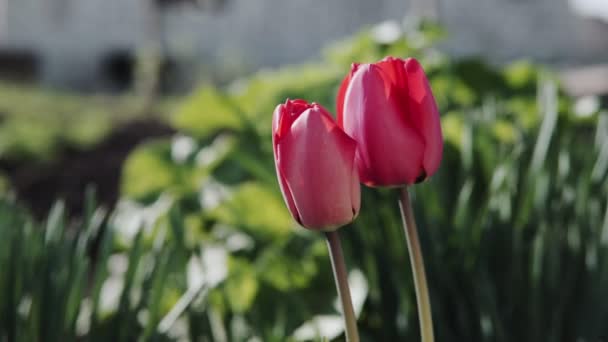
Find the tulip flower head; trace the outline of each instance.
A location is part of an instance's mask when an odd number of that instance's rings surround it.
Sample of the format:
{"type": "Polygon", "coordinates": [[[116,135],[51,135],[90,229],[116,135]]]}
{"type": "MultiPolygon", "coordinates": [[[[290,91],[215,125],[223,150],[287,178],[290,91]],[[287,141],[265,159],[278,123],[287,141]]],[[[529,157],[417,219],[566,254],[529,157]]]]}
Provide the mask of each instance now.
{"type": "Polygon", "coordinates": [[[360,210],[360,191],[359,180],[355,165],[356,142],[340,129],[326,109],[315,103],[310,104],[303,100],[288,100],[283,104],[278,105],[274,111],[272,127],[275,164],[280,187],[286,203],[294,219],[304,227],[315,230],[332,231],[352,221],[360,210]]]}
{"type": "Polygon", "coordinates": [[[426,76],[420,64],[414,58],[402,59],[388,57],[381,61],[371,64],[353,64],[351,71],[342,82],[337,99],[337,123],[350,136],[357,141],[358,147],[356,158],[356,163],[361,181],[368,186],[401,186],[423,181],[437,171],[442,157],[443,142],[438,109],[426,76]]]}

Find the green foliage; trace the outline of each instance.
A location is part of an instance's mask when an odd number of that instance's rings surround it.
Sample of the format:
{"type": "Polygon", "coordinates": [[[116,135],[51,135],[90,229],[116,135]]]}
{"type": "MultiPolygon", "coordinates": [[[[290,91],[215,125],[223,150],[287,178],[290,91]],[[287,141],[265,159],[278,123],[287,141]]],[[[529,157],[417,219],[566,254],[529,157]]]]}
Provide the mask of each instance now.
{"type": "MultiPolygon", "coordinates": [[[[418,57],[426,68],[441,109],[445,146],[442,168],[431,180],[413,187],[414,203],[427,265],[438,341],[594,341],[606,334],[608,277],[606,172],[608,168],[608,113],[596,111],[583,117],[574,111],[574,101],[561,93],[550,73],[524,61],[497,68],[475,59],[451,61],[432,47],[442,30],[427,23],[407,24],[397,39],[388,42],[367,31],[327,50],[323,61],[261,72],[224,90],[205,85],[182,102],[172,122],[181,133],[173,139],[153,141],[132,152],[123,169],[122,189],[125,196],[103,230],[66,225],[60,205],[49,216],[45,229],[7,202],[1,202],[0,241],[11,241],[0,252],[0,339],[90,340],[163,340],[244,341],[254,338],[265,341],[295,340],[307,323],[321,322],[326,326],[335,321],[335,290],[323,236],[296,227],[283,203],[275,178],[269,120],[276,105],[288,98],[303,98],[333,108],[337,87],[352,61],[373,61],[388,55],[418,57]],[[91,241],[101,241],[94,258],[83,252],[91,241]],[[78,323],[83,315],[90,318],[88,327],[78,323]]],[[[398,341],[419,339],[413,284],[394,189],[363,189],[363,206],[358,221],[340,230],[350,269],[359,268],[366,278],[353,288],[361,300],[360,328],[363,341],[398,341]]],[[[95,221],[91,204],[81,226],[91,227],[95,221]]],[[[318,337],[341,338],[318,325],[318,337]]]]}
{"type": "Polygon", "coordinates": [[[69,147],[79,149],[85,149],[94,145],[111,132],[112,128],[116,125],[132,119],[140,113],[137,111],[135,98],[127,96],[121,98],[96,96],[86,96],[53,91],[45,89],[0,83],[0,158],[14,160],[50,160],[60,148],[69,147]]]}
{"type": "Polygon", "coordinates": [[[183,105],[174,117],[173,125],[181,131],[198,136],[205,136],[221,129],[229,129],[238,130],[242,125],[242,121],[237,110],[236,112],[225,97],[216,89],[212,87],[204,87],[196,92],[192,97],[190,101],[183,105]],[[205,115],[206,119],[201,122],[200,115],[205,115]]]}
{"type": "MultiPolygon", "coordinates": [[[[188,331],[179,329],[184,320],[167,319],[168,313],[181,301],[184,291],[195,300],[204,288],[208,290],[212,278],[211,271],[202,269],[200,262],[207,263],[217,271],[228,265],[209,264],[209,260],[204,260],[205,247],[199,251],[186,247],[183,240],[184,232],[180,215],[166,203],[159,202],[152,208],[143,208],[127,203],[110,216],[101,208],[96,209],[91,193],[86,200],[86,212],[81,222],[67,222],[63,205],[59,201],[45,222],[38,223],[8,199],[0,198],[0,237],[6,243],[0,254],[0,339],[10,341],[29,340],[61,341],[83,338],[96,341],[144,339],[166,340],[173,337],[189,338],[188,331]]],[[[230,308],[236,310],[246,310],[254,298],[258,276],[248,263],[236,260],[229,264],[231,281],[226,283],[227,292],[235,294],[229,298],[230,308]]]]}
{"type": "Polygon", "coordinates": [[[244,183],[236,188],[225,204],[211,212],[211,216],[216,220],[233,226],[237,226],[241,228],[246,232],[259,235],[260,238],[275,239],[279,239],[291,233],[291,218],[287,212],[285,212],[281,199],[262,185],[253,183],[244,183]],[[263,204],[263,208],[259,207],[263,204]]]}
{"type": "MultiPolygon", "coordinates": [[[[184,110],[176,117],[187,116],[189,121],[176,126],[192,135],[202,149],[208,149],[216,134],[229,135],[234,142],[225,156],[202,173],[201,184],[218,183],[227,200],[213,210],[203,207],[190,208],[196,212],[208,212],[210,232],[227,225],[250,236],[257,242],[253,250],[263,253],[249,256],[248,262],[263,264],[273,291],[286,291],[310,304],[320,301],[286,286],[287,282],[274,270],[298,269],[289,262],[295,249],[286,250],[281,265],[267,264],[265,254],[284,239],[283,234],[268,236],[270,230],[292,235],[296,242],[301,237],[286,229],[286,210],[281,206],[272,168],[272,152],[270,144],[270,117],[275,105],[287,98],[305,98],[333,108],[336,89],[351,61],[375,61],[387,54],[418,57],[425,66],[443,114],[442,124],[446,140],[444,163],[440,172],[429,182],[415,187],[416,205],[429,269],[438,336],[442,340],[510,341],[515,340],[539,340],[566,341],[597,336],[606,333],[598,322],[607,318],[600,303],[585,303],[579,291],[596,294],[601,285],[588,277],[598,277],[604,253],[598,229],[602,224],[606,199],[600,187],[605,179],[605,162],[599,172],[600,149],[592,138],[597,115],[581,121],[573,111],[573,102],[558,91],[550,73],[522,60],[498,69],[477,59],[449,61],[430,46],[442,32],[424,23],[425,29],[404,29],[402,37],[389,44],[376,42],[374,34],[367,32],[327,50],[324,62],[262,72],[225,90],[204,88],[185,101],[184,110]],[[593,253],[594,268],[589,268],[589,253],[593,253]],[[595,168],[595,182],[589,181],[595,168]],[[562,279],[570,285],[560,287],[562,279]]],[[[407,257],[393,194],[387,191],[365,191],[361,216],[353,226],[344,229],[343,234],[352,265],[363,270],[370,284],[370,294],[360,321],[363,335],[372,340],[417,339],[415,307],[407,257]]],[[[313,287],[328,275],[317,271],[318,265],[305,272],[311,279],[296,288],[313,287]]],[[[278,309],[251,322],[260,328],[272,329],[278,309]]],[[[291,303],[290,313],[311,310],[301,304],[291,303]]],[[[194,193],[205,194],[205,186],[190,188],[194,193]]],[[[268,302],[254,302],[250,309],[257,312],[256,305],[268,306],[268,302]]],[[[308,312],[321,313],[328,311],[314,309],[308,312]]]]}
{"type": "Polygon", "coordinates": [[[124,166],[124,179],[128,179],[128,182],[123,182],[122,187],[123,192],[135,198],[143,199],[144,196],[155,197],[170,187],[178,182],[177,177],[177,173],[171,163],[170,149],[165,141],[155,141],[147,144],[133,153],[124,166]]]}

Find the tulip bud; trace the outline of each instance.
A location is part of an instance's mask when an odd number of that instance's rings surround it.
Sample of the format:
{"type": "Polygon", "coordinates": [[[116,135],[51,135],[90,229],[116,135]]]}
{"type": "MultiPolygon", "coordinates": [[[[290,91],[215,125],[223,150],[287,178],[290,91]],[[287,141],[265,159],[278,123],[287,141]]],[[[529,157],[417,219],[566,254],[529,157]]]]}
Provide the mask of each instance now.
{"type": "Polygon", "coordinates": [[[388,57],[381,61],[371,64],[354,64],[350,73],[343,81],[338,94],[337,103],[337,124],[358,143],[356,162],[361,182],[369,186],[396,186],[407,185],[422,181],[434,174],[438,168],[442,157],[443,143],[438,109],[426,76],[420,64],[413,57],[404,60],[388,57]]]}
{"type": "Polygon", "coordinates": [[[284,104],[278,105],[274,112],[272,125],[273,137],[273,146],[276,170],[281,190],[286,203],[294,219],[304,227],[316,230],[331,231],[350,222],[357,216],[360,206],[360,190],[359,181],[354,162],[357,143],[340,129],[326,110],[318,104],[309,104],[303,100],[287,100],[284,104]]]}

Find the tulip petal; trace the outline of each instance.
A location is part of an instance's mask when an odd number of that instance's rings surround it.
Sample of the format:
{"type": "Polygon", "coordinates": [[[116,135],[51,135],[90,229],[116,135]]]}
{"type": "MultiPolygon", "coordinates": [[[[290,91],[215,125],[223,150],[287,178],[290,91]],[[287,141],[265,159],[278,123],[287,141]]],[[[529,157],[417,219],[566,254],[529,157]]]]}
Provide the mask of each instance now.
{"type": "Polygon", "coordinates": [[[360,181],[355,160],[356,156],[357,144],[354,140],[341,130],[339,126],[335,126],[332,130],[332,133],[337,141],[338,146],[342,147],[344,156],[344,160],[348,169],[350,170],[351,188],[350,196],[354,218],[359,214],[361,198],[360,191],[360,181]]]}
{"type": "Polygon", "coordinates": [[[293,195],[294,202],[301,219],[301,224],[307,227],[328,230],[334,229],[351,221],[354,217],[353,208],[353,196],[360,197],[359,188],[354,189],[353,176],[352,172],[356,143],[337,127],[329,115],[317,106],[304,111],[295,121],[290,131],[279,143],[279,158],[284,161],[281,167],[288,187],[293,195]]]}
{"type": "Polygon", "coordinates": [[[337,124],[342,128],[343,120],[344,98],[350,82],[354,73],[355,73],[359,66],[356,62],[351,65],[351,70],[341,83],[337,96],[336,101],[337,108],[336,117],[337,124]]]}
{"type": "Polygon", "coordinates": [[[272,122],[273,135],[279,137],[287,133],[293,123],[298,117],[299,115],[307,109],[312,107],[312,104],[308,104],[305,100],[298,99],[292,100],[287,99],[285,103],[277,106],[273,115],[273,124],[272,122]]]}
{"type": "Polygon", "coordinates": [[[408,95],[408,106],[412,122],[425,141],[425,148],[423,165],[426,175],[430,176],[436,172],[439,167],[441,161],[443,149],[443,141],[440,120],[439,111],[427,78],[421,65],[414,58],[410,58],[405,61],[404,68],[406,75],[408,95]]]}
{"type": "Polygon", "coordinates": [[[385,85],[382,69],[374,65],[362,65],[352,78],[345,97],[344,108],[345,115],[343,121],[343,129],[358,142],[357,156],[356,161],[362,182],[370,186],[385,186],[407,184],[413,183],[423,171],[421,167],[423,159],[424,145],[423,139],[410,124],[395,101],[391,99],[385,85]]]}
{"type": "Polygon", "coordinates": [[[296,221],[301,224],[301,219],[294,202],[292,194],[288,184],[281,170],[285,161],[279,156],[281,156],[279,144],[279,137],[278,133],[281,120],[283,115],[289,115],[289,113],[285,114],[283,104],[280,104],[275,110],[273,114],[272,128],[273,132],[273,150],[275,158],[275,167],[280,186],[281,192],[290,212],[296,221]]]}
{"type": "Polygon", "coordinates": [[[343,155],[343,159],[347,169],[350,171],[350,195],[352,214],[351,220],[353,220],[357,217],[360,210],[361,197],[360,190],[360,180],[355,161],[356,157],[357,143],[336,125],[333,130],[335,137],[338,141],[338,145],[342,147],[343,155]]]}
{"type": "MultiPolygon", "coordinates": [[[[351,172],[351,201],[353,216],[353,221],[357,217],[360,210],[361,197],[360,190],[360,182],[358,174],[357,167],[355,162],[356,150],[356,144],[357,143],[353,144],[352,158],[349,159],[351,166],[350,168],[351,172]]],[[[343,135],[346,136],[346,134],[343,135]]]]}
{"type": "Polygon", "coordinates": [[[382,72],[388,96],[395,100],[400,107],[404,109],[406,105],[407,91],[407,81],[404,66],[404,61],[390,56],[375,64],[382,72]]]}
{"type": "MultiPolygon", "coordinates": [[[[281,162],[277,157],[276,168],[277,178],[279,179],[279,183],[282,194],[285,201],[294,219],[300,224],[302,224],[301,216],[296,207],[291,190],[289,187],[289,183],[287,182],[283,173],[281,170],[283,162],[281,162]]],[[[277,155],[280,155],[279,147],[277,145],[277,155]]]]}
{"type": "Polygon", "coordinates": [[[279,129],[281,117],[282,115],[284,105],[283,104],[279,104],[275,109],[273,113],[272,124],[272,128],[273,140],[275,135],[276,134],[277,134],[279,129]]]}

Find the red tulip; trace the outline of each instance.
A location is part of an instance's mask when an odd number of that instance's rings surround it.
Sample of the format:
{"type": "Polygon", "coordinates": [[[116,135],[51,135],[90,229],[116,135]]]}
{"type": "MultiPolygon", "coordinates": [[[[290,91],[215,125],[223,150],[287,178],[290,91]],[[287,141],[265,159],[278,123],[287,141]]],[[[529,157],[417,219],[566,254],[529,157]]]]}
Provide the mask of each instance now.
{"type": "Polygon", "coordinates": [[[426,76],[420,64],[413,57],[404,60],[388,57],[381,61],[373,64],[354,64],[349,75],[343,81],[338,94],[337,103],[338,110],[337,123],[350,136],[357,141],[358,147],[356,158],[356,163],[361,181],[368,186],[397,186],[411,184],[424,180],[436,172],[442,159],[443,142],[438,109],[426,76]]]}
{"type": "Polygon", "coordinates": [[[357,216],[360,206],[360,191],[359,180],[354,163],[356,147],[356,142],[343,132],[336,124],[326,109],[315,103],[309,104],[303,100],[287,100],[285,104],[278,105],[274,112],[272,126],[274,155],[277,175],[283,196],[294,219],[303,226],[312,229],[330,231],[350,222],[357,216]]]}

